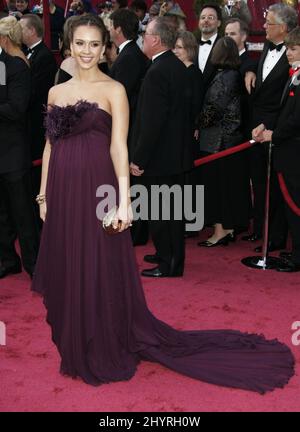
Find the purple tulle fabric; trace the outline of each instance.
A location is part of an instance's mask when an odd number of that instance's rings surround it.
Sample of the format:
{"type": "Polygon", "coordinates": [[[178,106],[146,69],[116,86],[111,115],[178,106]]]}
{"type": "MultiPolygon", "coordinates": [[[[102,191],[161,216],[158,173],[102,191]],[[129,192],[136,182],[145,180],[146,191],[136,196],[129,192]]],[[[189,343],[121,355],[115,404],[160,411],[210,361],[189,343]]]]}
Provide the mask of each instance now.
{"type": "Polygon", "coordinates": [[[86,113],[96,113],[99,109],[97,103],[90,103],[84,100],[82,100],[73,105],[59,106],[50,104],[48,108],[49,114],[45,116],[44,125],[47,132],[47,136],[52,144],[55,143],[58,138],[61,138],[71,134],[74,129],[78,124],[86,113]],[[53,110],[53,113],[49,113],[53,110]]]}
{"type": "Polygon", "coordinates": [[[47,215],[43,230],[39,255],[32,288],[43,295],[53,339],[61,356],[61,373],[81,378],[87,383],[94,385],[115,381],[130,379],[134,374],[138,363],[142,360],[157,362],[182,374],[214,384],[264,393],[277,387],[283,387],[294,374],[294,358],[289,348],[275,339],[267,340],[261,335],[243,333],[233,330],[178,331],[154,317],[147,307],[136,263],[129,230],[111,237],[102,228],[96,216],[97,197],[96,190],[99,185],[106,184],[118,187],[110,154],[110,146],[112,119],[109,114],[95,105],[81,100],[76,105],[63,107],[52,106],[47,116],[46,123],[52,146],[47,183],[47,215]]]}

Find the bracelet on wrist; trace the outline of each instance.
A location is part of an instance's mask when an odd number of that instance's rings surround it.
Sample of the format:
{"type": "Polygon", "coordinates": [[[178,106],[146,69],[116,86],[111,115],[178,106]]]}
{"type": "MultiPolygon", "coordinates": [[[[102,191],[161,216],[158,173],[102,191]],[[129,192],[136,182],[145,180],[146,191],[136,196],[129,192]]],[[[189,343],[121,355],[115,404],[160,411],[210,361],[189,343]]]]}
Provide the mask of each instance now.
{"type": "Polygon", "coordinates": [[[46,198],[45,194],[38,194],[36,197],[36,202],[40,205],[46,202],[46,198]]]}

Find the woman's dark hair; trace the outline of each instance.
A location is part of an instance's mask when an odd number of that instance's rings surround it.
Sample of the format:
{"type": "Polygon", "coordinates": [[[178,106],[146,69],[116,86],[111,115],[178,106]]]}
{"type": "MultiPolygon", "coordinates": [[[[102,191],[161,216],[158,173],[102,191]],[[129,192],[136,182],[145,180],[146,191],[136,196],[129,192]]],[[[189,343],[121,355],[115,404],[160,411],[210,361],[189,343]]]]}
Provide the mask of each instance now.
{"type": "Polygon", "coordinates": [[[226,69],[238,69],[240,65],[240,61],[238,48],[235,42],[231,37],[225,36],[217,41],[213,49],[211,59],[212,64],[219,68],[226,69]]]}
{"type": "Polygon", "coordinates": [[[96,15],[90,14],[85,14],[87,15],[82,15],[72,22],[70,26],[69,33],[70,41],[73,41],[75,31],[78,27],[85,26],[97,27],[100,32],[102,39],[103,44],[106,44],[107,40],[107,30],[104,24],[102,19],[96,15]]]}

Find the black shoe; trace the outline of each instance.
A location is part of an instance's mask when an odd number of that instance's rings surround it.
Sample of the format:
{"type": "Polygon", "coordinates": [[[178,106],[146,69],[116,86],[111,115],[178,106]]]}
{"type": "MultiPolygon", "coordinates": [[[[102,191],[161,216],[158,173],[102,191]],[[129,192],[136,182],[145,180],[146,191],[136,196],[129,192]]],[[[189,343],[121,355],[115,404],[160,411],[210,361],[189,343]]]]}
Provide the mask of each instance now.
{"type": "Polygon", "coordinates": [[[292,256],[292,252],[285,251],[281,251],[279,254],[280,258],[282,258],[286,260],[291,260],[292,256]]]}
{"type": "Polygon", "coordinates": [[[150,277],[162,278],[160,277],[170,277],[169,274],[164,273],[158,268],[160,267],[156,267],[152,269],[146,269],[141,272],[142,277],[143,276],[150,277]]]}
{"type": "Polygon", "coordinates": [[[144,257],[144,261],[152,264],[158,264],[160,262],[160,258],[155,254],[151,255],[145,255],[144,257]]]}
{"type": "Polygon", "coordinates": [[[229,241],[233,242],[234,240],[235,242],[235,237],[234,233],[230,233],[228,234],[217,241],[218,242],[213,243],[208,240],[204,241],[198,243],[198,246],[203,247],[214,247],[222,245],[223,246],[228,246],[229,241]]]}
{"type": "Polygon", "coordinates": [[[294,263],[294,262],[290,260],[291,261],[284,260],[280,266],[276,268],[277,271],[282,272],[299,272],[300,270],[300,263],[294,263]]]}
{"type": "Polygon", "coordinates": [[[0,279],[5,277],[10,274],[17,274],[22,272],[22,268],[21,265],[17,264],[17,265],[7,267],[1,266],[0,269],[0,279]]]}
{"type": "Polygon", "coordinates": [[[253,234],[250,234],[246,236],[244,236],[241,238],[243,241],[247,241],[254,242],[258,240],[262,239],[262,236],[255,233],[251,233],[253,234]]]}
{"type": "MultiPolygon", "coordinates": [[[[271,252],[284,249],[286,246],[285,242],[283,243],[275,243],[271,241],[270,241],[268,245],[268,252],[271,252]]],[[[262,246],[259,246],[255,248],[254,251],[260,253],[262,252],[262,246]]]]}

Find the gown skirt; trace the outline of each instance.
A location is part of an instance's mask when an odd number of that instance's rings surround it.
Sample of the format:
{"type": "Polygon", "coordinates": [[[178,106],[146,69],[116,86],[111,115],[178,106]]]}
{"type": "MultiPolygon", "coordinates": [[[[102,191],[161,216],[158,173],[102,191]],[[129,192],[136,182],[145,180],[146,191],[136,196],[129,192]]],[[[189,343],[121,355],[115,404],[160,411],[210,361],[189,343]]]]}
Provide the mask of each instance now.
{"type": "Polygon", "coordinates": [[[46,192],[47,200],[47,214],[43,229],[40,249],[32,286],[33,290],[43,295],[47,313],[47,321],[51,327],[53,340],[61,356],[60,373],[79,378],[92,385],[130,379],[135,373],[138,363],[143,360],[157,362],[177,372],[205,382],[264,393],[277,387],[283,387],[294,374],[294,358],[289,348],[276,339],[266,340],[263,335],[243,333],[236,330],[218,330],[178,331],[153,316],[146,303],[129,230],[115,235],[106,234],[95,212],[100,200],[96,192],[100,185],[109,185],[117,189],[117,182],[110,154],[112,119],[110,115],[96,104],[85,101],[80,101],[73,105],[50,107],[46,118],[47,135],[51,143],[51,151],[46,192]]]}

